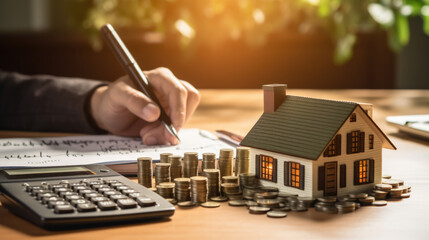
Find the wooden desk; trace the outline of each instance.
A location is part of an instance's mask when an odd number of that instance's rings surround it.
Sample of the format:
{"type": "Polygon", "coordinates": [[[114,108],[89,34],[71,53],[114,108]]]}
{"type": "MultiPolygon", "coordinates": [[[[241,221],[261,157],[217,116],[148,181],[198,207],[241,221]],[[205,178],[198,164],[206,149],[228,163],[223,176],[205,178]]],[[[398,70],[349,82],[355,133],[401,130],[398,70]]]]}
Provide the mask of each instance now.
{"type": "MultiPolygon", "coordinates": [[[[383,150],[383,172],[392,174],[396,178],[404,179],[406,184],[412,186],[411,198],[396,202],[391,202],[385,207],[363,207],[354,213],[342,215],[333,215],[316,212],[312,209],[303,213],[290,212],[287,218],[279,219],[272,219],[262,215],[250,215],[245,207],[231,207],[224,203],[220,208],[208,209],[200,207],[189,209],[178,209],[172,219],[163,221],[58,232],[45,231],[11,214],[4,208],[0,206],[0,239],[11,239],[15,240],[36,237],[43,239],[163,239],[274,239],[286,238],[315,239],[321,238],[338,239],[376,239],[429,239],[429,230],[426,225],[429,220],[429,142],[413,138],[397,133],[395,129],[386,125],[384,119],[388,115],[429,113],[429,90],[421,90],[288,90],[288,94],[335,99],[339,99],[373,103],[375,107],[374,119],[394,143],[398,147],[398,151],[383,150]]],[[[262,112],[262,90],[202,90],[202,103],[186,127],[196,127],[210,130],[227,129],[243,135],[251,128],[262,112]]],[[[10,132],[2,131],[0,137],[25,136],[45,136],[48,134],[36,133],[10,132]]]]}

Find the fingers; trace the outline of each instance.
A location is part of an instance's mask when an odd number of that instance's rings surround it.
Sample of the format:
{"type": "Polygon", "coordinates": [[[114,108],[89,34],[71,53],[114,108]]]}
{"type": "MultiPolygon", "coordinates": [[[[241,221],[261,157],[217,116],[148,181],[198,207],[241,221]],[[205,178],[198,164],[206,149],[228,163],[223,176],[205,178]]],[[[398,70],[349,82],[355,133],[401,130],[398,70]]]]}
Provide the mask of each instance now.
{"type": "Polygon", "coordinates": [[[181,82],[188,92],[187,97],[187,105],[186,110],[187,108],[186,116],[186,120],[190,119],[189,118],[193,113],[196,109],[200,101],[200,95],[197,89],[194,87],[189,83],[185,81],[181,80],[181,82]]]}
{"type": "Polygon", "coordinates": [[[148,122],[152,122],[157,120],[160,115],[160,110],[158,106],[153,103],[150,99],[141,92],[131,87],[129,81],[128,77],[122,81],[119,81],[115,83],[116,86],[112,88],[111,94],[112,104],[117,106],[113,106],[120,111],[120,109],[126,109],[138,117],[148,122]]]}
{"type": "Polygon", "coordinates": [[[156,122],[141,129],[140,131],[140,135],[144,144],[147,145],[167,145],[172,142],[168,141],[169,137],[165,135],[166,128],[160,122],[156,122]]]}

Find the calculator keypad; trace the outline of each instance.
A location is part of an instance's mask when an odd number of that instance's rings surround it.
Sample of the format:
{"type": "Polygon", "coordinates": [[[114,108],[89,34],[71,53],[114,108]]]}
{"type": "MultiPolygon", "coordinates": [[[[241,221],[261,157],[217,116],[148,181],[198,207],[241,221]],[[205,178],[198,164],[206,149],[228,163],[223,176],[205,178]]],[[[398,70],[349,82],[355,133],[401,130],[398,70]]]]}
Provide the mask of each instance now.
{"type": "Polygon", "coordinates": [[[156,202],[130,187],[117,180],[85,180],[71,183],[66,180],[63,180],[53,184],[44,182],[39,185],[31,185],[27,183],[23,184],[24,190],[42,204],[57,214],[64,214],[78,212],[109,211],[123,209],[129,209],[156,206],[156,202]]]}

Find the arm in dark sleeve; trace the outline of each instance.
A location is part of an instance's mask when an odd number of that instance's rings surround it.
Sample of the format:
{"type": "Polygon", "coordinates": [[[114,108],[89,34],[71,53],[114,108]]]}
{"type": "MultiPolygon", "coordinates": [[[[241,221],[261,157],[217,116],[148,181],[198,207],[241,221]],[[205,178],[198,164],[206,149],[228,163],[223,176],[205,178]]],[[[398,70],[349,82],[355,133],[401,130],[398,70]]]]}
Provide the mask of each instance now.
{"type": "Polygon", "coordinates": [[[37,131],[73,132],[88,133],[98,133],[105,132],[98,128],[93,120],[89,111],[89,104],[90,98],[95,89],[106,84],[105,82],[84,79],[59,77],[44,75],[27,76],[22,74],[5,72],[0,71],[0,129],[14,130],[37,131]]]}

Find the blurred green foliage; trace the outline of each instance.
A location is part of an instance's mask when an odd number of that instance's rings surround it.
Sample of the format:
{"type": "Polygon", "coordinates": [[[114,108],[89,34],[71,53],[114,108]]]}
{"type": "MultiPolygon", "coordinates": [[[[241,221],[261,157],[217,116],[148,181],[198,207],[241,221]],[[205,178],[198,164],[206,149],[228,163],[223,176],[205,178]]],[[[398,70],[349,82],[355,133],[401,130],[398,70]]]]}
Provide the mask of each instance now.
{"type": "Polygon", "coordinates": [[[335,45],[334,61],[339,64],[344,63],[353,56],[353,47],[357,40],[357,33],[372,32],[382,28],[388,35],[388,43],[392,49],[397,51],[409,42],[410,36],[408,19],[419,15],[423,21],[423,31],[429,36],[429,0],[80,0],[73,3],[77,16],[81,17],[80,25],[88,34],[94,47],[98,49],[101,45],[98,31],[103,24],[110,23],[118,27],[139,27],[149,31],[159,32],[166,38],[173,36],[179,36],[179,42],[184,47],[201,44],[214,45],[224,41],[243,39],[248,45],[253,46],[263,45],[271,34],[293,30],[303,34],[310,33],[322,29],[330,34],[335,45]]]}

